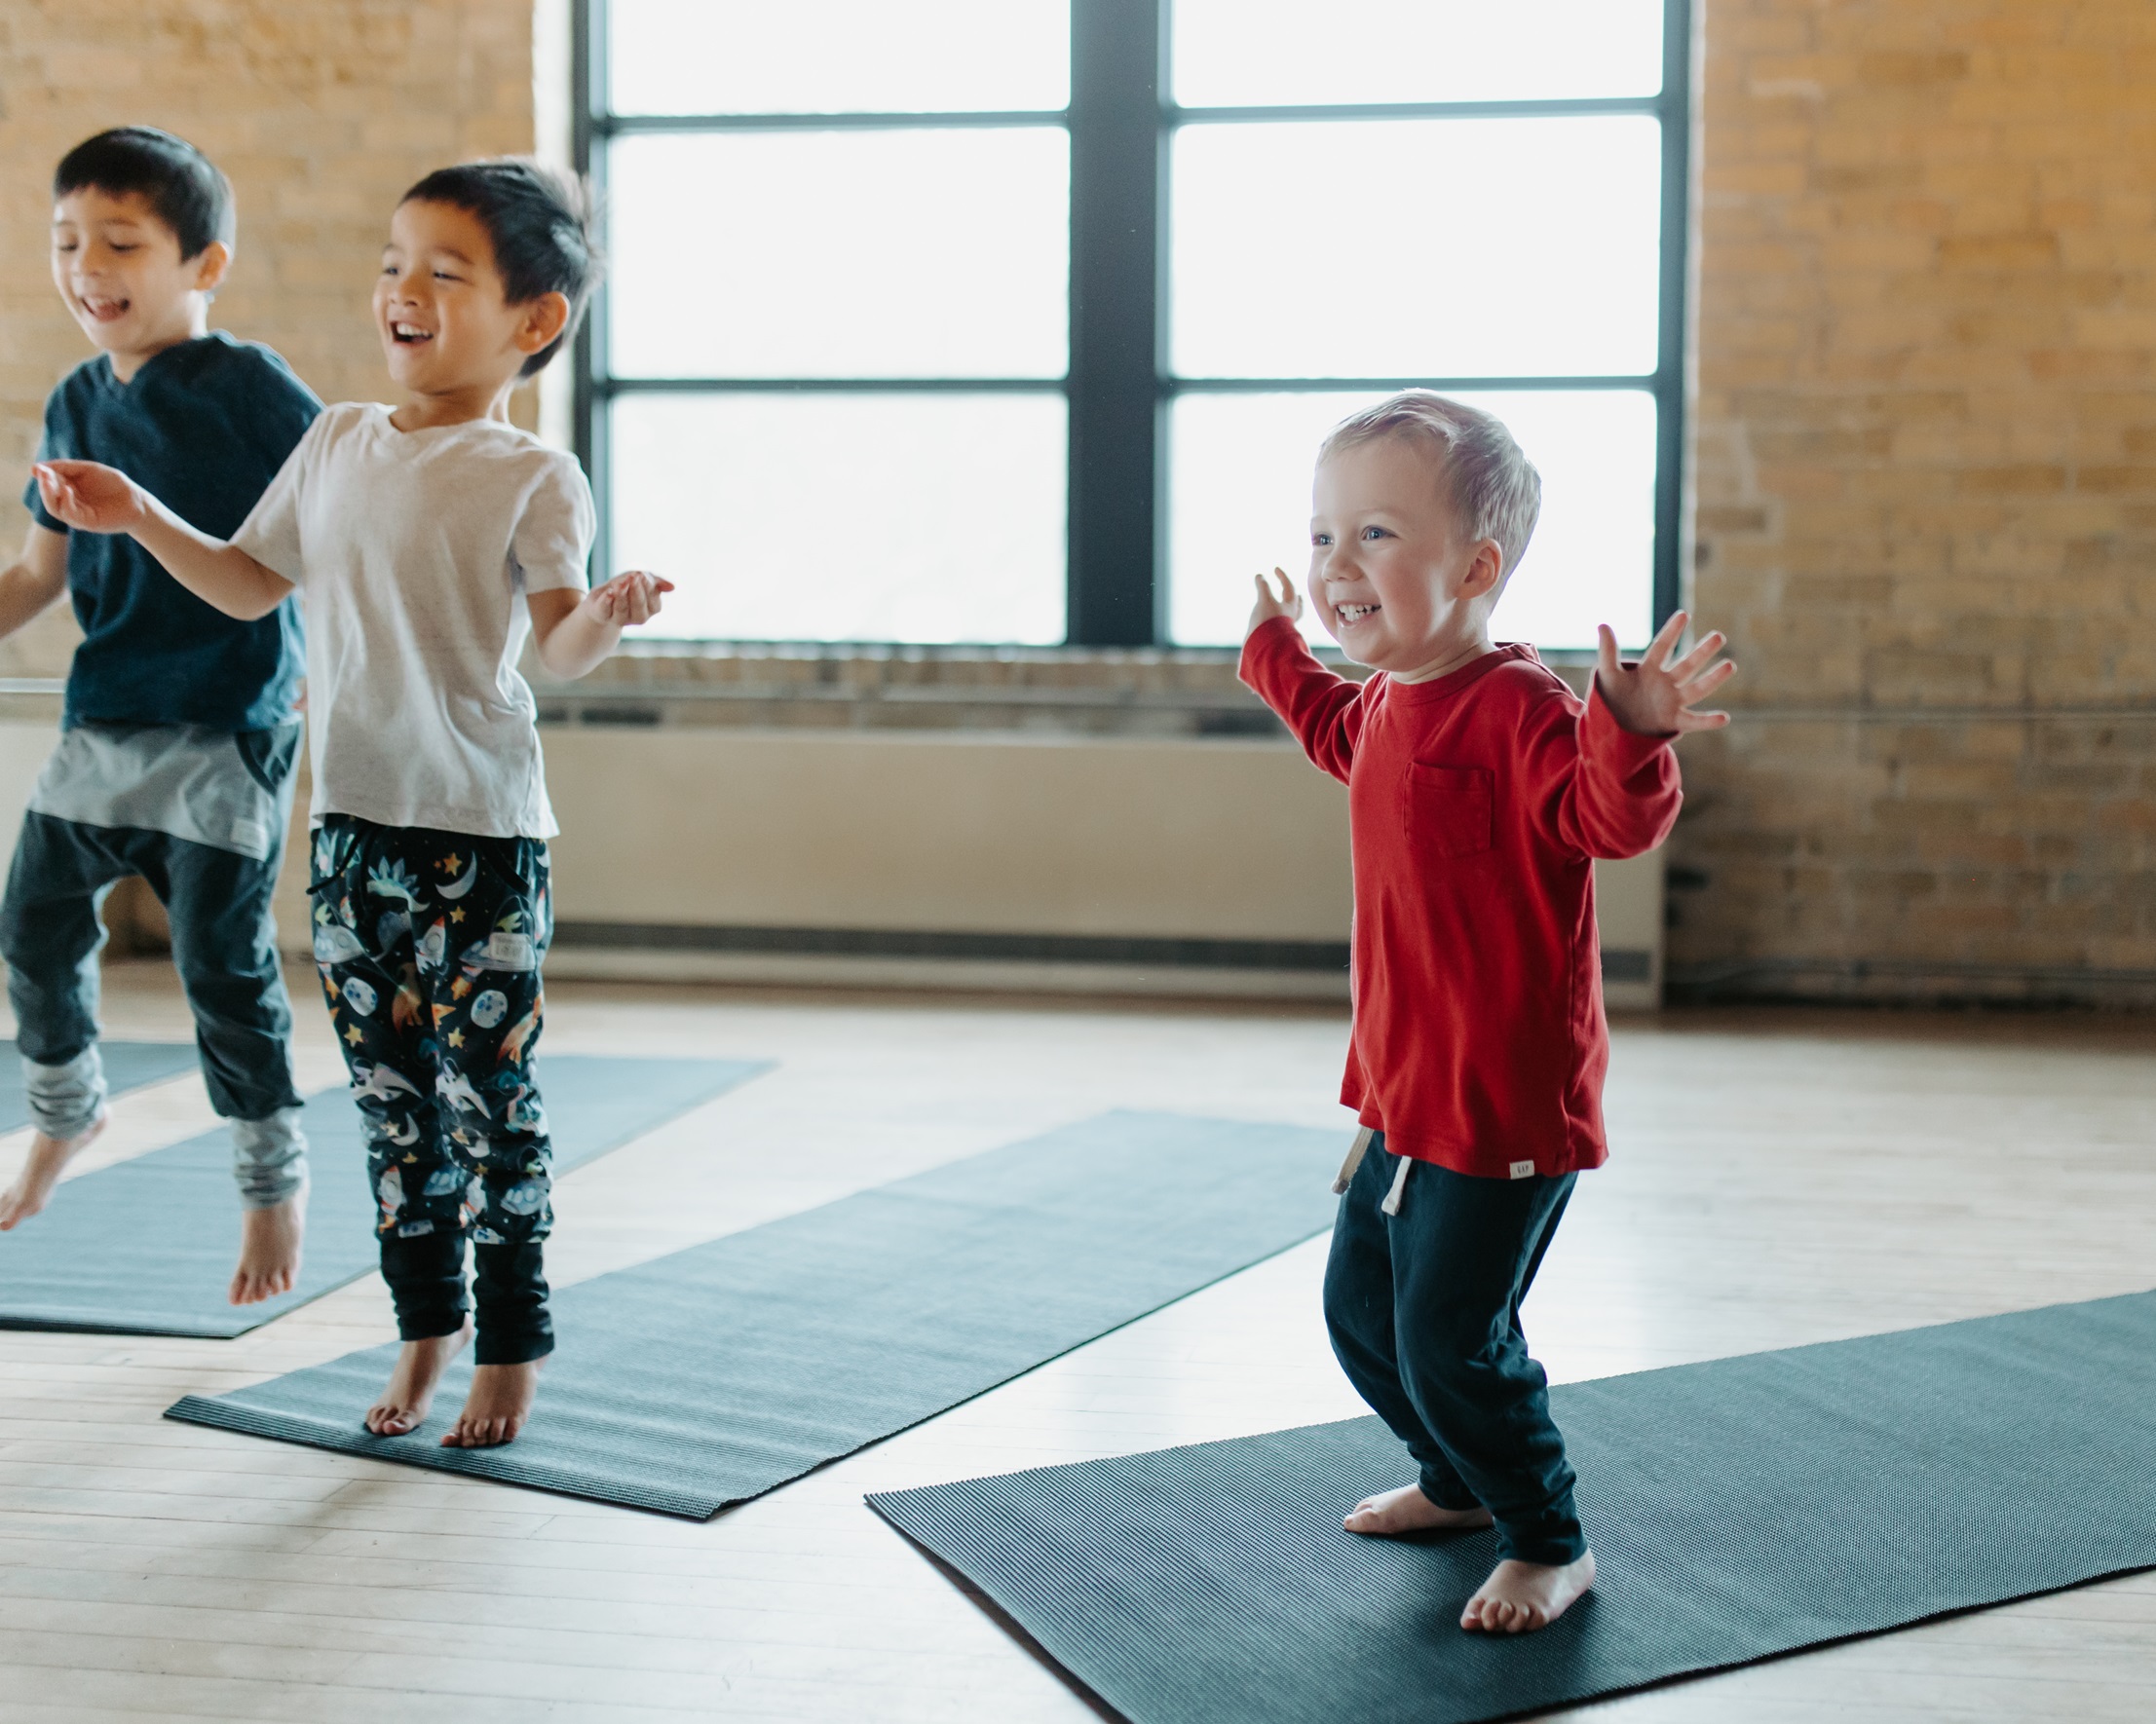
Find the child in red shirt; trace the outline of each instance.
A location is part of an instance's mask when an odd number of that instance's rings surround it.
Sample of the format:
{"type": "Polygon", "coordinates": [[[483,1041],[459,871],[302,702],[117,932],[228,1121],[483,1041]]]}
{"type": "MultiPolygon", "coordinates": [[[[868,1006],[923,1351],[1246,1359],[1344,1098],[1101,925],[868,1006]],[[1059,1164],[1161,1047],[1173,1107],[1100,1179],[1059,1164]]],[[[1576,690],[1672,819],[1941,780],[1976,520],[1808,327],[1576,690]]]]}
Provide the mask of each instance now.
{"type": "Polygon", "coordinates": [[[1523,645],[1493,646],[1487,622],[1539,513],[1540,478],[1498,419],[1419,390],[1349,418],[1323,444],[1316,472],[1309,599],[1343,651],[1378,673],[1360,686],[1322,667],[1295,626],[1303,602],[1284,574],[1259,581],[1240,674],[1295,731],[1313,762],[1349,785],[1354,881],[1353,1029],[1343,1097],[1364,1125],[1344,1174],[1324,1295],[1328,1327],[1343,1368],[1419,1464],[1418,1482],[1365,1499],[1344,1521],[1349,1531],[1380,1534],[1495,1525],[1499,1563],[1462,1611],[1462,1628],[1514,1633],[1545,1627],[1593,1585],[1594,1565],[1573,1508],[1571,1472],[1518,1314],[1580,1171],[1607,1159],[1599,1094],[1608,1060],[1591,861],[1643,853],[1668,835],[1681,800],[1672,737],[1728,721],[1692,708],[1734,671],[1716,633],[1672,662],[1685,616],[1673,616],[1637,665],[1622,665],[1604,626],[1595,687],[1584,704],[1523,645]]]}

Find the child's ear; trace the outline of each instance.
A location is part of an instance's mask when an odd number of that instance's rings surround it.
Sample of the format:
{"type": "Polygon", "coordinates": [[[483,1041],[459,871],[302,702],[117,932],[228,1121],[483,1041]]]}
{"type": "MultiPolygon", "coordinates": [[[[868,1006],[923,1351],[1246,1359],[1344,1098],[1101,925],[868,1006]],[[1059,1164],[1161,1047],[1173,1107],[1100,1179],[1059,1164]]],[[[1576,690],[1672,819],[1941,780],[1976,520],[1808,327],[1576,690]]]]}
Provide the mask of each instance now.
{"type": "Polygon", "coordinates": [[[196,269],[195,290],[211,294],[220,286],[229,270],[233,254],[231,248],[221,241],[211,241],[193,261],[196,269]]]}
{"type": "Polygon", "coordinates": [[[1469,597],[1480,597],[1496,592],[1501,586],[1504,573],[1503,552],[1497,542],[1487,539],[1477,543],[1462,584],[1464,594],[1469,597]]]}
{"type": "Polygon", "coordinates": [[[571,305],[564,294],[549,291],[525,306],[525,317],[514,340],[517,349],[528,356],[539,353],[560,337],[567,325],[571,305]]]}

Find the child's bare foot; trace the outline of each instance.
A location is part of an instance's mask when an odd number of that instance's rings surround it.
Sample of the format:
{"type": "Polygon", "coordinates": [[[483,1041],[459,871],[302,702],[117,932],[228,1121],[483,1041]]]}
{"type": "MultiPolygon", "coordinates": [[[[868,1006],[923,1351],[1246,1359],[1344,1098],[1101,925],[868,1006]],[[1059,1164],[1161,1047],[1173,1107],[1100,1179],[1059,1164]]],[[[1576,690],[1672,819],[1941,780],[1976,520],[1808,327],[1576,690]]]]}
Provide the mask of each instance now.
{"type": "Polygon", "coordinates": [[[257,1302],[292,1292],[300,1265],[304,1226],[304,1190],[280,1205],[243,1211],[243,1237],[240,1258],[227,1295],[234,1306],[257,1302]]]}
{"type": "Polygon", "coordinates": [[[85,1131],[69,1140],[55,1139],[42,1132],[34,1134],[30,1151],[15,1181],[0,1196],[0,1231],[9,1230],[43,1209],[67,1163],[98,1137],[108,1120],[101,1110],[85,1131]]]}
{"type": "Polygon", "coordinates": [[[407,1434],[425,1421],[438,1381],[446,1367],[473,1337],[473,1327],[469,1320],[459,1331],[451,1335],[405,1342],[382,1397],[366,1411],[364,1427],[376,1435],[391,1436],[407,1434]]]}
{"type": "Polygon", "coordinates": [[[1432,1503],[1418,1486],[1412,1484],[1364,1499],[1344,1520],[1345,1529],[1364,1535],[1390,1536],[1424,1530],[1464,1530],[1491,1526],[1493,1518],[1488,1509],[1449,1510],[1432,1503]]]}
{"type": "Polygon", "coordinates": [[[1509,1558],[1500,1562],[1463,1609],[1460,1626],[1465,1630],[1506,1633],[1529,1632],[1547,1627],[1592,1588],[1597,1574],[1593,1553],[1585,1552],[1580,1558],[1564,1565],[1542,1565],[1509,1558]]]}
{"type": "Polygon", "coordinates": [[[482,1365],[475,1368],[467,1400],[455,1425],[441,1440],[443,1446],[477,1447],[500,1445],[514,1440],[528,1420],[534,1402],[542,1360],[513,1365],[482,1365]]]}

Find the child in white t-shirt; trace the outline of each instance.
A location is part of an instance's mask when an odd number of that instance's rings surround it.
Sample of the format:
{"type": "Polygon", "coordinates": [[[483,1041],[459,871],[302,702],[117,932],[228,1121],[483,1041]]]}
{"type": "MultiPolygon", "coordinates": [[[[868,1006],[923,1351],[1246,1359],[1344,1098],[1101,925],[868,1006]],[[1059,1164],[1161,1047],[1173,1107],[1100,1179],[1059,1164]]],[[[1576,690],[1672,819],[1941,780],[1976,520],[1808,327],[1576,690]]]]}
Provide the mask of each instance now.
{"type": "Polygon", "coordinates": [[[261,617],[300,588],[308,617],[315,954],[367,1132],[383,1261],[404,1345],[386,1391],[364,1416],[369,1431],[397,1436],[420,1427],[442,1370],[473,1331],[464,1297],[464,1237],[474,1241],[477,1363],[467,1403],[443,1444],[478,1447],[511,1441],[530,1415],[541,1359],[553,1348],[540,1247],[551,1221],[547,1123],[530,1068],[543,1010],[539,966],[552,926],[546,840],[557,830],[546,794],[532,693],[515,667],[528,632],[554,676],[581,677],[659,609],[669,582],[636,572],[585,591],[594,513],[577,462],[509,424],[509,395],[565,344],[597,274],[581,198],[569,184],[527,163],[501,160],[441,169],[413,186],[393,215],[373,314],[401,407],[345,403],[322,412],[229,543],[199,532],[112,468],[56,460],[36,469],[45,506],[74,529],[130,533],[186,586],[230,616],[261,617]]]}

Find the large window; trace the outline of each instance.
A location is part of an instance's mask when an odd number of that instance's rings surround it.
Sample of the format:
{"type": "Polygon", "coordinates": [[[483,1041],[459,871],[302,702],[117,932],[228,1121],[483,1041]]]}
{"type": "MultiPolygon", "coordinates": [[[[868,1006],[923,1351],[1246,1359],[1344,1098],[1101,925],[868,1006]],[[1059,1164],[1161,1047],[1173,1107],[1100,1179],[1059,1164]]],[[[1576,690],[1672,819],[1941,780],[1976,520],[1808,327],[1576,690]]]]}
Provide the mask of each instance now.
{"type": "Polygon", "coordinates": [[[1344,412],[1397,387],[1427,383],[1502,413],[1545,475],[1544,519],[1498,615],[1499,633],[1561,648],[1589,644],[1603,619],[1636,644],[1676,601],[1686,25],[1673,0],[587,0],[582,11],[583,151],[604,196],[612,272],[584,340],[581,433],[601,500],[606,565],[660,567],[682,585],[665,616],[677,634],[772,640],[1206,645],[1238,639],[1254,569],[1305,562],[1313,445],[1344,412]]]}

